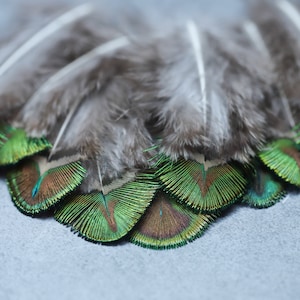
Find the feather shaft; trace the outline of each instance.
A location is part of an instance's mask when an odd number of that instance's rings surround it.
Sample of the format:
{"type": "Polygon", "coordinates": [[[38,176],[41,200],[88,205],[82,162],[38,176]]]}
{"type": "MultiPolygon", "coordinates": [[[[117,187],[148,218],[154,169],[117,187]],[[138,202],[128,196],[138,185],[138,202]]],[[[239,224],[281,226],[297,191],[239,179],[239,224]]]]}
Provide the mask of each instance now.
{"type": "Polygon", "coordinates": [[[187,26],[187,28],[193,49],[197,65],[199,78],[200,87],[202,98],[202,108],[204,123],[206,127],[207,115],[207,104],[206,85],[205,70],[201,40],[199,36],[199,32],[196,25],[193,21],[188,21],[187,26]]]}
{"type": "Polygon", "coordinates": [[[92,6],[89,4],[84,4],[79,6],[78,6],[57,18],[45,27],[38,32],[24,44],[13,53],[0,67],[0,76],[2,76],[27,53],[60,29],[72,23],[77,21],[79,19],[84,17],[92,12],[92,6]]]}
{"type": "Polygon", "coordinates": [[[101,171],[100,165],[98,159],[96,163],[97,165],[97,170],[98,176],[100,187],[100,191],[104,194],[105,194],[104,191],[103,187],[103,183],[101,171]]]}
{"type": "Polygon", "coordinates": [[[50,161],[62,137],[77,109],[81,101],[80,97],[76,102],[75,105],[73,105],[62,126],[60,129],[54,144],[52,148],[48,157],[49,162],[50,161]]]}
{"type": "Polygon", "coordinates": [[[271,61],[271,59],[269,51],[256,25],[251,21],[247,20],[248,21],[245,21],[243,25],[245,31],[248,36],[252,41],[255,46],[271,61]]]}
{"type": "Polygon", "coordinates": [[[277,5],[281,11],[285,13],[285,14],[292,22],[299,31],[300,31],[300,15],[296,8],[289,2],[285,0],[282,0],[277,3],[277,5]]]}
{"type": "MultiPolygon", "coordinates": [[[[275,67],[269,51],[257,26],[251,21],[247,21],[245,22],[244,23],[244,29],[246,33],[260,52],[269,60],[271,64],[275,67]]],[[[292,129],[296,124],[292,114],[290,105],[283,89],[281,86],[281,84],[277,83],[278,87],[279,95],[281,101],[288,121],[292,129]]]]}

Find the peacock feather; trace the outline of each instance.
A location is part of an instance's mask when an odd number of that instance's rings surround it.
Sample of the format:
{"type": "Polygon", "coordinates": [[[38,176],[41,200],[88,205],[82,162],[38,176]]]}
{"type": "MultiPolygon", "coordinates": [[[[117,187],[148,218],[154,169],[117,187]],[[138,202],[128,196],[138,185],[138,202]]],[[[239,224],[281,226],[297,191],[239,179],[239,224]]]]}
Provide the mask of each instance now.
{"type": "Polygon", "coordinates": [[[14,128],[8,125],[2,125],[0,128],[0,166],[6,166],[4,165],[14,164],[21,160],[25,158],[33,155],[42,151],[50,149],[52,147],[50,143],[44,138],[33,138],[27,137],[25,131],[21,129],[14,128]]]}
{"type": "Polygon", "coordinates": [[[168,194],[164,192],[158,192],[149,208],[147,210],[145,215],[137,225],[130,236],[130,241],[135,244],[148,248],[155,249],[168,249],[182,246],[202,235],[208,226],[217,217],[212,214],[203,214],[194,212],[193,210],[182,205],[168,194]]]}
{"type": "Polygon", "coordinates": [[[300,93],[299,85],[300,32],[300,12],[297,6],[286,0],[257,3],[249,9],[248,17],[234,25],[214,20],[208,25],[191,17],[184,22],[173,20],[164,26],[147,16],[124,16],[120,18],[108,18],[97,5],[86,4],[68,9],[57,6],[47,13],[47,18],[30,15],[25,26],[18,24],[10,38],[0,42],[0,165],[6,173],[7,183],[14,204],[22,213],[34,216],[46,212],[88,241],[106,243],[125,240],[150,249],[168,249],[182,246],[201,236],[207,227],[230,206],[245,203],[254,208],[265,208],[275,204],[294,186],[300,187],[300,93]]]}
{"type": "Polygon", "coordinates": [[[254,174],[251,181],[251,184],[246,192],[243,197],[243,202],[254,208],[266,208],[271,206],[275,204],[283,198],[286,194],[284,182],[275,174],[270,173],[267,168],[257,160],[253,162],[254,170],[254,174]]]}
{"type": "Polygon", "coordinates": [[[24,213],[32,215],[45,211],[52,207],[57,203],[65,196],[79,186],[85,175],[85,171],[80,162],[75,162],[51,168],[39,158],[32,158],[24,161],[14,167],[7,175],[7,183],[13,200],[16,206],[24,213]],[[41,172],[42,168],[47,170],[41,172]]]}
{"type": "Polygon", "coordinates": [[[108,242],[115,241],[125,236],[134,226],[142,216],[151,202],[158,187],[153,174],[139,174],[134,181],[127,183],[122,186],[111,191],[106,194],[99,192],[95,192],[83,195],[70,196],[62,206],[55,212],[55,219],[61,223],[70,226],[83,237],[94,242],[108,242]]]}
{"type": "Polygon", "coordinates": [[[215,211],[228,206],[236,201],[244,192],[247,182],[240,169],[236,166],[228,164],[206,167],[205,163],[199,163],[195,161],[180,159],[173,164],[168,161],[157,170],[157,175],[163,185],[165,190],[170,192],[182,202],[194,209],[198,211],[207,212],[215,211]]]}
{"type": "Polygon", "coordinates": [[[259,151],[259,156],[263,163],[277,174],[277,175],[293,185],[300,186],[300,158],[299,147],[293,140],[289,139],[280,139],[268,144],[260,153],[259,151]]]}

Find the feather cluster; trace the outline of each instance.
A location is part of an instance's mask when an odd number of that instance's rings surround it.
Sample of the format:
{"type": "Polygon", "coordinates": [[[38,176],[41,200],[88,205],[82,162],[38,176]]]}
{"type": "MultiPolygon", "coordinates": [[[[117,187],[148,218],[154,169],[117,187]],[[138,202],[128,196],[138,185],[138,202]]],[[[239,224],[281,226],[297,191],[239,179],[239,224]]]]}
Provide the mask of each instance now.
{"type": "Polygon", "coordinates": [[[72,228],[87,240],[104,243],[126,238],[139,245],[156,249],[172,248],[186,244],[202,234],[207,227],[228,206],[242,202],[254,207],[263,208],[274,204],[282,198],[290,185],[300,186],[300,149],[297,125],[300,121],[300,64],[300,9],[286,0],[264,1],[250,9],[248,18],[237,24],[218,24],[206,26],[192,19],[162,31],[129,16],[126,25],[109,22],[89,3],[63,11],[59,8],[47,12],[47,19],[33,24],[27,21],[24,32],[0,43],[0,165],[6,167],[8,185],[13,201],[21,212],[33,216],[48,211],[53,213],[56,220],[72,228]],[[138,22],[140,28],[147,29],[147,37],[133,26],[138,22]]]}

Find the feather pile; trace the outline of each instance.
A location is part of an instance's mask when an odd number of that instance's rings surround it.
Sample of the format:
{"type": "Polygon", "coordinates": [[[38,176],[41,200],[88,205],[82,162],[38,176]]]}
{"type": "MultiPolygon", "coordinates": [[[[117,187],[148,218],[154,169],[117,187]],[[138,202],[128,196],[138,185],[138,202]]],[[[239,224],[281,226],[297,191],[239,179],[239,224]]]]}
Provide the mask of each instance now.
{"type": "Polygon", "coordinates": [[[90,4],[85,4],[63,11],[59,8],[48,13],[45,24],[26,24],[24,32],[0,43],[0,164],[7,172],[7,182],[13,202],[20,211],[31,216],[51,213],[57,221],[70,227],[81,236],[89,241],[105,243],[125,239],[144,247],[162,249],[178,247],[194,240],[228,207],[239,202],[257,208],[265,208],[277,203],[286,193],[291,186],[300,186],[300,103],[299,83],[300,79],[300,8],[285,0],[272,2],[264,1],[250,9],[248,19],[234,25],[224,24],[207,27],[192,19],[161,32],[138,20],[141,28],[147,28],[147,38],[129,25],[134,20],[129,16],[127,27],[107,22],[101,13],[90,4]]]}

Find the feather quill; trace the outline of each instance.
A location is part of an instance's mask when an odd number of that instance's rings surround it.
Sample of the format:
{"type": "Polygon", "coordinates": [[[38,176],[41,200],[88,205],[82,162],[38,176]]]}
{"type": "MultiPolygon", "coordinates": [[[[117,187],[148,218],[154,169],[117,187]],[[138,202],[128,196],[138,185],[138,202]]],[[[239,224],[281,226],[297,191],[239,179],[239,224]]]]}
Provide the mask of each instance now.
{"type": "Polygon", "coordinates": [[[11,55],[0,67],[0,76],[2,76],[14,65],[25,55],[30,51],[43,42],[52,35],[67,25],[89,14],[92,10],[92,6],[89,4],[85,4],[78,7],[68,12],[52,22],[36,34],[26,42],[11,55]]]}
{"type": "Polygon", "coordinates": [[[201,43],[201,36],[199,36],[198,28],[197,28],[196,24],[192,21],[188,21],[187,25],[187,29],[190,37],[191,43],[193,47],[195,58],[198,70],[199,81],[200,87],[201,107],[202,115],[204,126],[204,130],[206,130],[207,114],[207,104],[206,83],[206,79],[204,62],[201,43]]]}

